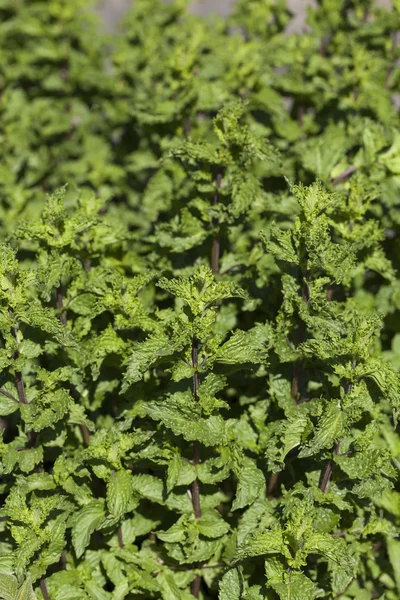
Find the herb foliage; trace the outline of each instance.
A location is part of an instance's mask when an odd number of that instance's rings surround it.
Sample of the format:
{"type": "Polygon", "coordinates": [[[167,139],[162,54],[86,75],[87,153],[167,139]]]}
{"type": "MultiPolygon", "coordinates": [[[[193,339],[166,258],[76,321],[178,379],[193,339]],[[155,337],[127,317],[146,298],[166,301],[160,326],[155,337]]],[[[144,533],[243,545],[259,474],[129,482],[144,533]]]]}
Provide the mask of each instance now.
{"type": "Polygon", "coordinates": [[[5,600],[189,600],[400,599],[400,510],[398,421],[400,409],[399,250],[400,124],[397,110],[400,8],[381,9],[371,0],[320,0],[308,13],[308,29],[300,35],[285,32],[291,16],[284,1],[239,0],[231,17],[206,19],[191,14],[188,1],[136,0],[117,40],[102,39],[86,0],[0,0],[0,134],[3,148],[0,166],[0,207],[2,238],[0,249],[0,497],[0,599],[5,600]]]}

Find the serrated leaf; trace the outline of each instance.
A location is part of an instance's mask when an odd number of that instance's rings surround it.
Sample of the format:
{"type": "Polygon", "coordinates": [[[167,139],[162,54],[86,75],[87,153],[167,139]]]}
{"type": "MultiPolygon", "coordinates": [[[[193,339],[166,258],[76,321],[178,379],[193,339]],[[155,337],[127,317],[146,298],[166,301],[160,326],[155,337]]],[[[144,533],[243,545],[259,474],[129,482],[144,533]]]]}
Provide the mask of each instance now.
{"type": "Polygon", "coordinates": [[[292,572],[292,573],[284,575],[283,580],[279,581],[274,579],[269,580],[268,584],[279,596],[280,600],[311,600],[316,597],[317,590],[313,582],[307,577],[301,573],[292,572]]]}
{"type": "Polygon", "coordinates": [[[194,467],[177,454],[174,454],[168,465],[167,482],[167,491],[169,492],[177,485],[188,485],[192,483],[196,478],[196,473],[194,467]]]}
{"type": "Polygon", "coordinates": [[[16,600],[37,600],[37,598],[33,590],[30,574],[28,574],[27,578],[19,590],[16,600]]]}
{"type": "Polygon", "coordinates": [[[343,432],[343,412],[338,402],[332,401],[328,407],[325,414],[321,418],[318,423],[314,437],[309,444],[300,451],[299,456],[302,457],[311,456],[316,453],[325,448],[331,448],[335,442],[339,439],[343,432]]]}
{"type": "Polygon", "coordinates": [[[193,414],[189,407],[185,408],[181,403],[176,403],[171,400],[167,403],[157,403],[159,402],[148,403],[144,405],[146,412],[152,419],[162,421],[164,425],[173,431],[175,435],[181,435],[188,441],[200,440],[205,446],[211,446],[216,445],[224,441],[226,433],[225,423],[220,415],[203,418],[196,418],[196,414],[193,414]]]}
{"type": "Polygon", "coordinates": [[[238,479],[238,484],[235,499],[232,505],[232,510],[238,510],[252,503],[261,495],[265,488],[265,479],[262,471],[258,469],[254,462],[248,458],[244,458],[239,467],[234,467],[234,472],[238,479]]]}
{"type": "Polygon", "coordinates": [[[249,331],[235,331],[228,341],[223,344],[218,350],[214,359],[218,363],[229,365],[252,363],[257,365],[266,361],[268,349],[271,343],[271,332],[270,327],[258,325],[249,331]]]}
{"type": "Polygon", "coordinates": [[[79,510],[77,514],[74,517],[74,523],[71,530],[72,536],[72,543],[76,554],[78,558],[81,557],[89,543],[91,535],[101,524],[105,518],[103,502],[94,500],[79,510]]]}
{"type": "Polygon", "coordinates": [[[16,600],[18,593],[18,588],[19,588],[17,579],[12,575],[0,572],[0,597],[4,600],[16,600]]]}
{"type": "Polygon", "coordinates": [[[208,510],[202,512],[201,518],[196,521],[197,528],[200,534],[208,538],[217,538],[221,537],[227,533],[230,529],[229,525],[221,516],[218,511],[214,510],[208,510]]]}
{"type": "Polygon", "coordinates": [[[174,346],[166,337],[158,335],[151,336],[145,341],[134,346],[131,354],[126,362],[127,368],[122,387],[123,393],[128,388],[130,384],[140,381],[146,371],[159,359],[173,354],[174,350],[174,346]]]}
{"type": "Polygon", "coordinates": [[[132,481],[132,472],[125,470],[120,470],[122,471],[113,472],[107,484],[107,506],[112,516],[117,518],[123,516],[127,511],[133,494],[132,481]]]}
{"type": "Polygon", "coordinates": [[[227,571],[222,578],[219,587],[219,600],[240,600],[242,596],[242,589],[241,582],[237,568],[234,568],[227,571]]]}
{"type": "Polygon", "coordinates": [[[281,229],[273,222],[270,227],[270,235],[269,240],[263,233],[262,238],[267,249],[273,256],[279,260],[283,260],[294,264],[298,264],[299,259],[293,245],[292,234],[290,230],[286,231],[281,229]]]}
{"type": "Polygon", "coordinates": [[[269,554],[277,554],[285,552],[283,535],[281,530],[268,530],[261,533],[257,532],[252,536],[246,539],[242,545],[238,549],[236,558],[239,560],[245,558],[268,555],[269,554]]]}
{"type": "Polygon", "coordinates": [[[2,394],[0,394],[0,416],[7,416],[14,413],[15,412],[19,409],[19,405],[18,402],[7,397],[2,394]]]}
{"type": "Polygon", "coordinates": [[[184,301],[187,304],[194,315],[199,315],[204,312],[207,307],[213,305],[216,301],[228,298],[239,297],[246,299],[247,295],[240,287],[231,282],[217,282],[210,268],[202,265],[196,268],[194,273],[190,278],[169,279],[163,278],[158,282],[158,286],[184,301]]]}

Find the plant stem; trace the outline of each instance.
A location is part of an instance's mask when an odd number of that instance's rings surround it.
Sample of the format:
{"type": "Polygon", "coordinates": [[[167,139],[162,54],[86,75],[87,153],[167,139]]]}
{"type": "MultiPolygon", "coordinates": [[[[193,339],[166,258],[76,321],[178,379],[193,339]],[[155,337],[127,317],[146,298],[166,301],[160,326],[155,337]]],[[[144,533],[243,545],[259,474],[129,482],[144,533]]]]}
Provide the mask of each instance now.
{"type": "Polygon", "coordinates": [[[335,186],[345,179],[350,176],[356,171],[357,167],[353,165],[346,169],[338,176],[331,181],[332,185],[335,186]]]}
{"type": "MultiPolygon", "coordinates": [[[[298,360],[294,363],[293,370],[291,389],[291,395],[293,399],[297,402],[300,389],[300,383],[302,375],[303,369],[303,365],[301,360],[298,360]]],[[[302,319],[299,323],[297,345],[301,344],[304,340],[305,330],[305,325],[302,319]]]]}
{"type": "MultiPolygon", "coordinates": [[[[67,317],[66,312],[62,309],[64,308],[63,295],[61,285],[59,285],[56,291],[57,297],[57,307],[60,312],[59,317],[60,322],[65,326],[67,323],[67,317]]],[[[90,443],[90,432],[85,424],[80,424],[79,427],[80,427],[84,443],[88,447],[90,443]]]]}
{"type": "Polygon", "coordinates": [[[345,531],[335,532],[331,534],[333,538],[334,537],[344,537],[348,535],[362,535],[362,531],[360,530],[355,530],[355,531],[348,532],[350,531],[345,531]]]}
{"type": "MultiPolygon", "coordinates": [[[[324,494],[325,493],[333,471],[334,462],[332,458],[328,463],[325,470],[321,481],[320,488],[324,494]]],[[[340,439],[335,443],[333,451],[335,455],[339,455],[340,445],[340,439]]],[[[349,382],[347,386],[346,393],[349,394],[352,392],[353,387],[353,383],[349,382]]],[[[355,369],[356,364],[354,360],[352,364],[352,369],[355,369]]]]}
{"type": "MultiPolygon", "coordinates": [[[[193,380],[193,393],[195,401],[198,402],[199,398],[198,395],[199,383],[200,385],[198,370],[198,339],[193,337],[192,346],[192,363],[194,371],[193,380]]],[[[193,508],[196,519],[201,518],[200,491],[198,478],[192,483],[192,500],[193,508]]],[[[193,457],[192,465],[196,465],[200,463],[200,447],[199,442],[194,442],[193,457]]]]}
{"type": "MultiPolygon", "coordinates": [[[[201,518],[200,493],[199,482],[196,478],[192,485],[192,501],[194,512],[196,519],[201,518]]],[[[199,443],[195,441],[194,445],[193,460],[192,464],[195,466],[200,463],[200,450],[199,443]]]]}
{"type": "MultiPolygon", "coordinates": [[[[18,399],[20,404],[28,404],[25,389],[21,371],[15,371],[15,378],[18,395],[18,399]]],[[[36,445],[36,433],[33,431],[27,433],[28,443],[29,447],[32,448],[36,445]]],[[[10,330],[18,346],[18,339],[17,328],[14,327],[10,330]]],[[[14,354],[14,360],[17,360],[20,356],[19,350],[17,348],[14,354]]],[[[11,309],[9,313],[11,317],[12,315],[11,309]]]]}
{"type": "MultiPolygon", "coordinates": [[[[194,565],[190,564],[182,565],[165,565],[169,570],[174,571],[179,571],[183,572],[193,570],[193,566],[194,565]]],[[[196,566],[196,569],[203,569],[201,570],[210,569],[214,569],[219,568],[226,567],[226,563],[222,563],[208,564],[200,564],[196,566]]],[[[152,573],[152,576],[155,577],[163,570],[159,570],[152,573]]]]}
{"type": "MultiPolygon", "coordinates": [[[[293,371],[291,387],[291,397],[296,401],[296,405],[302,403],[305,399],[299,398],[300,384],[303,372],[303,360],[297,360],[293,366],[293,371]]],[[[270,500],[274,497],[274,491],[279,479],[279,473],[275,473],[270,476],[267,491],[267,496],[270,500]]],[[[304,340],[305,336],[306,328],[304,321],[300,318],[297,337],[297,345],[301,344],[304,340]]],[[[307,304],[309,300],[309,292],[307,283],[304,283],[302,294],[303,301],[307,304]]],[[[309,270],[306,270],[306,279],[310,280],[310,274],[309,270]]],[[[291,346],[290,341],[288,346],[291,346]]]]}
{"type": "MultiPolygon", "coordinates": [[[[333,471],[334,462],[332,458],[327,465],[321,481],[320,488],[324,494],[325,493],[333,471]]],[[[333,451],[335,455],[339,454],[340,446],[340,439],[335,443],[333,451]]],[[[346,391],[346,394],[350,394],[353,388],[353,383],[349,380],[346,391]]],[[[353,224],[350,220],[349,227],[349,231],[351,232],[353,228],[353,224]]],[[[354,369],[356,365],[355,359],[352,363],[352,369],[354,369]]],[[[328,301],[330,298],[328,294],[328,301]]],[[[355,167],[352,168],[355,170],[355,167]]]]}
{"type": "Polygon", "coordinates": [[[124,548],[124,545],[122,531],[121,526],[119,526],[117,530],[118,543],[120,548],[124,548]]]}
{"type": "MultiPolygon", "coordinates": [[[[16,384],[18,392],[19,399],[21,404],[27,404],[27,402],[24,384],[22,377],[22,373],[18,370],[16,373],[16,384]]],[[[15,357],[16,358],[20,357],[19,356],[19,352],[15,357]]]]}
{"type": "Polygon", "coordinates": [[[196,575],[196,576],[192,583],[191,591],[192,595],[196,598],[199,598],[201,583],[201,577],[200,575],[196,575]]]}
{"type": "MultiPolygon", "coordinates": [[[[192,341],[192,365],[194,370],[193,379],[193,391],[194,399],[197,403],[199,399],[198,393],[200,382],[198,371],[198,357],[199,343],[198,339],[194,337],[192,341]]],[[[200,491],[199,480],[196,478],[192,484],[191,495],[194,514],[196,519],[201,519],[201,514],[200,491]]],[[[200,575],[197,574],[192,584],[192,595],[196,598],[198,598],[200,593],[201,579],[200,575]]],[[[193,448],[193,459],[192,464],[195,466],[200,463],[200,443],[195,440],[193,448]]]]}
{"type": "MultiPolygon", "coordinates": [[[[298,397],[300,390],[300,384],[303,372],[303,360],[297,360],[294,365],[292,379],[291,394],[292,398],[298,403],[298,397]]],[[[311,275],[309,270],[306,268],[305,277],[306,281],[303,286],[302,291],[302,299],[305,304],[308,304],[309,300],[309,291],[307,283],[310,279],[311,275]]],[[[304,321],[300,318],[298,329],[297,338],[297,347],[304,342],[306,331],[306,325],[304,321]]]]}
{"type": "Polygon", "coordinates": [[[86,425],[84,424],[80,424],[79,428],[80,427],[84,443],[87,446],[89,446],[90,442],[90,433],[86,425]]]}
{"type": "MultiPolygon", "coordinates": [[[[27,404],[27,400],[25,390],[24,383],[22,378],[22,374],[20,371],[16,371],[15,376],[17,390],[18,394],[19,402],[22,404],[27,404]]],[[[18,346],[18,337],[17,328],[14,327],[10,330],[18,346]]],[[[14,359],[17,360],[20,356],[18,348],[14,354],[14,359]]]]}
{"type": "Polygon", "coordinates": [[[273,473],[269,479],[267,490],[267,495],[268,499],[272,499],[274,496],[274,490],[278,482],[279,477],[279,473],[273,473]]]}
{"type": "Polygon", "coordinates": [[[297,112],[297,121],[300,127],[303,127],[304,123],[304,119],[305,109],[304,105],[300,104],[298,107],[297,112]]]}
{"type": "Polygon", "coordinates": [[[235,264],[221,272],[219,273],[222,275],[227,274],[229,272],[238,268],[241,268],[243,265],[239,263],[238,263],[236,264],[235,264]]]}
{"type": "MultiPolygon", "coordinates": [[[[321,489],[323,493],[325,493],[333,471],[334,461],[331,459],[328,463],[324,472],[320,486],[320,490],[321,489]]],[[[336,441],[334,448],[334,452],[336,455],[339,453],[340,445],[340,441],[336,441]]]]}
{"type": "MultiPolygon", "coordinates": [[[[211,260],[211,268],[214,275],[219,273],[220,246],[220,238],[219,231],[214,234],[212,243],[211,260]]],[[[218,173],[216,183],[217,189],[214,195],[213,201],[213,205],[218,206],[220,200],[218,191],[221,187],[222,179],[222,173],[218,173]]],[[[219,219],[215,219],[211,222],[213,227],[218,227],[219,223],[219,219]]]]}
{"type": "MultiPolygon", "coordinates": [[[[25,388],[21,372],[17,370],[15,375],[16,379],[16,385],[18,393],[19,403],[24,404],[28,404],[26,396],[25,388]]],[[[40,581],[40,585],[42,592],[44,600],[50,600],[46,584],[44,577],[42,577],[40,581]]],[[[32,431],[27,434],[29,447],[32,448],[36,445],[36,433],[32,431]]],[[[18,345],[18,339],[17,330],[14,326],[11,330],[13,337],[18,345]]],[[[18,350],[18,348],[14,354],[14,360],[18,359],[20,355],[18,350]]]]}
{"type": "MultiPolygon", "coordinates": [[[[227,565],[224,563],[218,563],[214,564],[201,564],[196,568],[203,569],[211,569],[224,567],[227,565]]],[[[179,565],[177,566],[169,566],[168,568],[172,570],[179,571],[183,571],[191,569],[193,567],[190,565],[179,565]]]]}
{"type": "Polygon", "coordinates": [[[0,394],[1,394],[19,404],[21,402],[11,394],[2,388],[0,388],[0,394]]]}
{"type": "MultiPolygon", "coordinates": [[[[26,396],[24,384],[21,372],[17,371],[15,377],[16,375],[16,384],[18,392],[19,402],[21,404],[28,404],[26,396]]],[[[36,443],[36,434],[33,430],[27,433],[28,443],[29,448],[33,448],[36,443]]],[[[14,358],[19,358],[19,353],[18,351],[14,356],[14,358]]]]}
{"type": "Polygon", "coordinates": [[[57,307],[60,312],[59,318],[61,323],[66,326],[66,321],[67,319],[65,311],[63,309],[63,297],[61,285],[57,287],[57,307]]]}
{"type": "Polygon", "coordinates": [[[44,600],[50,600],[50,598],[47,587],[46,583],[45,578],[42,577],[40,580],[40,586],[44,600]]]}

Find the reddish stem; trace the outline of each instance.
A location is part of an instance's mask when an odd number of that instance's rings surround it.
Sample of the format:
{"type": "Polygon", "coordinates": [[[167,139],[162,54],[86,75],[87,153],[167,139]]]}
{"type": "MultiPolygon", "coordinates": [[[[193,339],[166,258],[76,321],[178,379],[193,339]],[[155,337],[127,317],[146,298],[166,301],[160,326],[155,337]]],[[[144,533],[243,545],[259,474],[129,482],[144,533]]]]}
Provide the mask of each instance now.
{"type": "Polygon", "coordinates": [[[67,325],[66,324],[67,319],[65,311],[63,309],[63,297],[61,285],[57,288],[56,294],[57,292],[57,307],[60,312],[59,317],[60,321],[63,325],[67,325]]]}
{"type": "MultiPolygon", "coordinates": [[[[192,344],[192,363],[194,371],[193,380],[193,393],[195,401],[199,402],[198,390],[200,384],[198,370],[198,339],[194,337],[192,344]]],[[[198,478],[192,483],[192,500],[193,508],[196,519],[201,518],[200,491],[198,478]]],[[[200,463],[200,447],[199,442],[194,442],[193,457],[192,464],[196,465],[200,463]]]]}
{"type": "MultiPolygon", "coordinates": [[[[218,231],[214,236],[212,241],[211,262],[211,267],[213,274],[219,274],[220,244],[220,237],[218,231]]],[[[222,173],[218,173],[216,183],[217,189],[214,195],[213,202],[213,206],[218,206],[220,200],[218,191],[221,187],[222,181],[222,173]]],[[[212,223],[212,227],[218,227],[219,223],[219,219],[215,219],[212,223]]]]}
{"type": "MultiPolygon", "coordinates": [[[[192,345],[192,365],[194,370],[193,381],[193,393],[195,401],[199,402],[199,397],[198,393],[200,382],[198,371],[198,363],[199,343],[197,338],[193,338],[192,345]]],[[[191,494],[194,514],[196,519],[200,519],[202,514],[201,512],[200,489],[199,481],[196,477],[192,485],[191,494]]],[[[192,595],[196,598],[199,598],[201,583],[201,575],[196,575],[191,588],[192,595]]],[[[200,443],[195,440],[193,448],[193,459],[192,464],[197,466],[200,462],[200,443]]]]}
{"type": "MultiPolygon", "coordinates": [[[[334,462],[332,458],[327,465],[320,484],[320,489],[325,493],[333,471],[334,462]]],[[[339,454],[340,446],[340,441],[338,440],[334,446],[334,454],[337,455],[339,454]]],[[[352,392],[353,386],[353,382],[348,382],[346,393],[349,394],[352,392]]],[[[356,365],[356,363],[354,360],[351,367],[354,369],[356,365]]]]}
{"type": "Polygon", "coordinates": [[[279,473],[273,473],[270,478],[268,483],[267,494],[268,499],[272,499],[274,496],[274,490],[278,482],[279,477],[279,473]]]}
{"type": "MultiPolygon", "coordinates": [[[[333,471],[334,461],[331,459],[328,463],[325,470],[320,486],[320,490],[321,489],[323,493],[325,493],[333,471]]],[[[334,452],[336,455],[339,453],[340,445],[340,441],[336,441],[334,448],[334,452]]]]}
{"type": "Polygon", "coordinates": [[[304,123],[304,119],[305,111],[304,105],[299,105],[297,111],[297,121],[300,127],[303,127],[304,123]]]}
{"type": "MultiPolygon", "coordinates": [[[[16,371],[15,376],[16,385],[18,394],[19,404],[28,404],[22,374],[20,371],[16,371]]],[[[30,448],[34,447],[36,443],[36,433],[33,431],[27,433],[28,443],[30,448]]],[[[11,332],[17,344],[18,342],[17,328],[11,328],[11,332]]],[[[14,360],[16,360],[20,357],[19,350],[17,349],[14,354],[14,360]]],[[[11,309],[9,312],[10,316],[12,315],[11,309]]]]}
{"type": "Polygon", "coordinates": [[[0,394],[1,394],[19,404],[21,402],[11,394],[2,388],[0,388],[0,394]]]}
{"type": "MultiPolygon", "coordinates": [[[[294,363],[292,382],[291,391],[291,395],[294,400],[298,403],[298,398],[300,390],[300,383],[303,371],[303,363],[300,359],[294,363]]],[[[307,268],[305,277],[306,281],[303,286],[302,293],[302,299],[305,304],[308,304],[309,300],[309,290],[307,282],[310,280],[310,272],[307,268]]],[[[304,321],[300,319],[297,336],[297,344],[298,346],[304,342],[306,331],[306,325],[304,321]]]]}
{"type": "Polygon", "coordinates": [[[40,580],[40,586],[44,600],[50,600],[50,598],[47,587],[46,583],[45,578],[42,577],[40,580]]]}
{"type": "Polygon", "coordinates": [[[121,526],[119,526],[117,530],[118,543],[120,548],[124,548],[124,545],[122,531],[121,526]]]}
{"type": "Polygon", "coordinates": [[[357,168],[353,165],[346,169],[338,176],[332,180],[332,185],[335,186],[345,179],[350,176],[355,172],[357,168]]]}
{"type": "Polygon", "coordinates": [[[80,427],[84,443],[87,446],[89,446],[90,442],[90,433],[86,425],[84,424],[80,424],[79,428],[80,427]]]}
{"type": "Polygon", "coordinates": [[[191,590],[192,595],[196,598],[199,598],[201,583],[201,577],[200,575],[196,575],[196,576],[192,583],[191,590]]]}

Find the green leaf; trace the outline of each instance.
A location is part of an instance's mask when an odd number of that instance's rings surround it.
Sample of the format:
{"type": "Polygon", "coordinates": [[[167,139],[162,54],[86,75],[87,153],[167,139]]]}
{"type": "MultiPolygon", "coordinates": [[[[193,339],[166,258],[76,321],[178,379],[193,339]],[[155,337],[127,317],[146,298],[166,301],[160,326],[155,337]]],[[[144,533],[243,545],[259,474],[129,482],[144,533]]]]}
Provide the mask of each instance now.
{"type": "Polygon", "coordinates": [[[242,545],[238,548],[236,557],[239,561],[243,558],[247,558],[272,554],[285,553],[284,542],[282,531],[278,530],[268,530],[261,533],[257,532],[252,536],[246,539],[242,545]]]}
{"type": "Polygon", "coordinates": [[[28,573],[28,577],[22,585],[17,596],[16,595],[16,600],[37,600],[37,598],[33,590],[33,589],[30,576],[28,573]]]}
{"type": "Polygon", "coordinates": [[[318,422],[314,437],[308,445],[301,450],[299,456],[302,457],[311,456],[316,453],[325,448],[331,448],[343,433],[344,429],[343,424],[343,412],[338,401],[331,401],[325,413],[318,422]]]}
{"type": "Polygon", "coordinates": [[[105,518],[103,502],[96,500],[94,500],[80,509],[74,517],[74,521],[71,532],[72,534],[72,543],[76,554],[78,558],[82,556],[90,541],[91,534],[101,525],[105,518]]]}
{"type": "Polygon", "coordinates": [[[186,592],[179,587],[172,574],[167,572],[162,572],[157,578],[161,585],[161,591],[163,600],[191,600],[192,596],[187,592],[186,592]]]}
{"type": "Polygon", "coordinates": [[[170,492],[175,486],[180,485],[190,485],[196,478],[195,468],[177,454],[174,454],[168,465],[167,484],[167,491],[170,492]]]}
{"type": "Polygon", "coordinates": [[[329,193],[323,189],[321,183],[315,183],[308,187],[306,187],[301,185],[293,186],[292,190],[296,197],[307,221],[311,221],[317,217],[321,212],[336,201],[335,195],[329,193]]]}
{"type": "Polygon", "coordinates": [[[199,533],[204,536],[212,539],[221,537],[227,533],[230,529],[229,525],[221,516],[218,511],[214,510],[202,511],[202,515],[200,519],[198,519],[196,523],[199,533]]]}
{"type": "Polygon", "coordinates": [[[132,355],[126,360],[127,368],[122,387],[122,392],[126,391],[131,384],[140,381],[147,370],[161,358],[171,355],[174,351],[174,347],[167,338],[158,334],[150,337],[143,342],[134,346],[132,355]]]}
{"type": "Polygon", "coordinates": [[[194,315],[199,315],[204,312],[206,308],[214,304],[216,301],[234,297],[248,298],[246,293],[234,283],[228,282],[216,282],[211,269],[205,266],[200,266],[195,269],[193,276],[186,278],[173,279],[169,280],[164,278],[158,282],[158,286],[184,301],[187,304],[194,315]]]}
{"type": "Polygon", "coordinates": [[[18,582],[16,578],[12,575],[0,572],[0,597],[4,600],[16,600],[18,593],[18,582]]]}
{"type": "MultiPolygon", "coordinates": [[[[162,421],[166,427],[172,430],[175,435],[181,435],[188,441],[193,441],[198,440],[207,446],[217,445],[224,442],[226,436],[225,423],[220,415],[210,417],[205,419],[197,417],[190,405],[185,406],[178,396],[174,395],[168,402],[150,402],[143,405],[146,412],[152,419],[162,421]]],[[[186,395],[181,397],[183,401],[186,395]]]]}
{"type": "Polygon", "coordinates": [[[268,349],[271,343],[271,339],[272,333],[269,327],[258,324],[256,327],[248,331],[235,331],[228,341],[223,344],[219,349],[214,359],[218,363],[230,365],[251,363],[258,364],[265,362],[267,357],[268,349]]]}
{"type": "Polygon", "coordinates": [[[396,583],[397,590],[400,591],[400,541],[389,537],[387,540],[387,548],[390,562],[392,566],[396,583]]]}
{"type": "Polygon", "coordinates": [[[291,572],[293,573],[283,575],[282,580],[270,579],[267,584],[278,594],[281,600],[310,600],[316,597],[317,589],[311,580],[302,573],[291,572]]]}
{"type": "Polygon", "coordinates": [[[258,469],[254,462],[249,458],[243,458],[238,466],[234,466],[234,472],[238,479],[238,485],[234,502],[233,501],[232,510],[239,510],[250,504],[262,495],[265,489],[265,479],[262,471],[258,469]]]}
{"type": "Polygon", "coordinates": [[[270,234],[270,238],[268,239],[265,234],[262,234],[262,238],[267,249],[273,256],[279,260],[283,260],[295,264],[299,264],[299,259],[293,245],[292,232],[283,230],[274,223],[272,223],[269,230],[270,234]]]}
{"type": "Polygon", "coordinates": [[[132,472],[125,470],[121,471],[113,472],[107,484],[107,506],[112,516],[118,518],[124,515],[127,511],[133,495],[132,482],[132,472]]]}
{"type": "Polygon", "coordinates": [[[219,587],[219,600],[240,600],[242,596],[242,589],[241,580],[239,575],[238,568],[232,568],[225,573],[221,580],[219,587]]]}
{"type": "Polygon", "coordinates": [[[14,413],[15,412],[19,409],[19,405],[18,402],[7,397],[2,394],[0,394],[0,416],[7,416],[14,413]]]}

